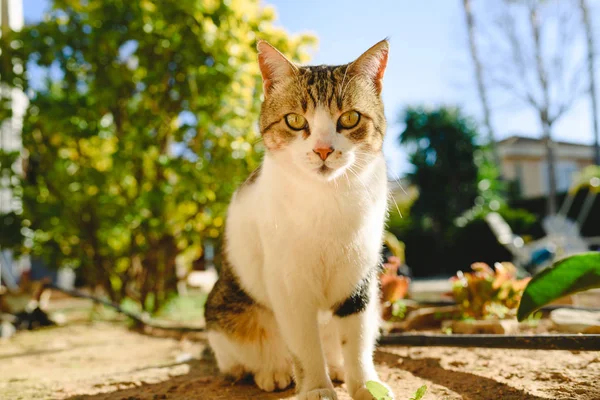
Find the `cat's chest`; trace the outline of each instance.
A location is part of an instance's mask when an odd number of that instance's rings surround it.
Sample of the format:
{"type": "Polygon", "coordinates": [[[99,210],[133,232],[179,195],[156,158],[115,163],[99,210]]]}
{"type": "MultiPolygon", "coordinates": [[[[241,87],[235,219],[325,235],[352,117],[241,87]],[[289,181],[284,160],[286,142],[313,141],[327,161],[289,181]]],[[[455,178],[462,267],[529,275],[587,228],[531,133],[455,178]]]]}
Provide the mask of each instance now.
{"type": "Polygon", "coordinates": [[[375,197],[361,197],[361,195],[336,192],[295,193],[291,191],[273,195],[264,204],[264,217],[262,221],[263,241],[266,252],[277,253],[279,258],[294,257],[297,261],[298,257],[312,264],[323,264],[324,267],[331,263],[356,261],[363,264],[364,252],[378,252],[380,244],[385,212],[385,192],[370,195],[375,197]]]}
{"type": "Polygon", "coordinates": [[[288,234],[296,236],[300,239],[316,235],[323,237],[345,239],[356,234],[367,221],[373,205],[365,199],[332,192],[321,193],[317,192],[303,192],[295,193],[290,191],[286,193],[279,193],[271,197],[266,205],[265,214],[265,223],[279,232],[284,231],[288,234]]]}

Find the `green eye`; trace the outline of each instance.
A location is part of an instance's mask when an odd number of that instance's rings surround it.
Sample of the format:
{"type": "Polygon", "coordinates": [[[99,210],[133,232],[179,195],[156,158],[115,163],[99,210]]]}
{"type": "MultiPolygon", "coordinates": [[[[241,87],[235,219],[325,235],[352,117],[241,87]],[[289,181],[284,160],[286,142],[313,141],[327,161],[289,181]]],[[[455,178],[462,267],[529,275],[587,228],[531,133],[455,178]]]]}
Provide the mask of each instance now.
{"type": "Polygon", "coordinates": [[[360,115],[361,114],[356,111],[348,111],[341,115],[338,121],[338,125],[342,128],[346,129],[350,129],[356,126],[360,120],[360,115]]]}
{"type": "Polygon", "coordinates": [[[302,115],[292,113],[285,116],[285,120],[288,127],[294,130],[302,130],[302,129],[306,128],[307,122],[306,120],[302,115]]]}

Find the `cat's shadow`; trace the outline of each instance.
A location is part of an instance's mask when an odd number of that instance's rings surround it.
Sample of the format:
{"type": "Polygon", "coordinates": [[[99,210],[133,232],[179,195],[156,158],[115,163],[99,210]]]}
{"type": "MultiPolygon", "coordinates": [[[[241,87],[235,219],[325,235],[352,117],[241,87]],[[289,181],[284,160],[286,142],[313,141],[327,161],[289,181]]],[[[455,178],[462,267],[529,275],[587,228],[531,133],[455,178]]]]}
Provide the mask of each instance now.
{"type": "MultiPolygon", "coordinates": [[[[235,382],[220,375],[213,360],[209,359],[195,360],[184,363],[189,366],[188,374],[172,377],[165,381],[157,383],[111,382],[111,386],[118,387],[131,386],[125,389],[120,389],[107,393],[102,393],[91,395],[78,395],[69,397],[68,400],[145,400],[166,399],[189,400],[240,400],[251,399],[262,400],[291,399],[295,398],[295,391],[293,385],[285,391],[267,393],[259,389],[254,383],[251,377],[235,382]]],[[[173,365],[151,366],[143,369],[169,367],[173,365]]],[[[336,382],[336,388],[342,385],[336,382]]]]}

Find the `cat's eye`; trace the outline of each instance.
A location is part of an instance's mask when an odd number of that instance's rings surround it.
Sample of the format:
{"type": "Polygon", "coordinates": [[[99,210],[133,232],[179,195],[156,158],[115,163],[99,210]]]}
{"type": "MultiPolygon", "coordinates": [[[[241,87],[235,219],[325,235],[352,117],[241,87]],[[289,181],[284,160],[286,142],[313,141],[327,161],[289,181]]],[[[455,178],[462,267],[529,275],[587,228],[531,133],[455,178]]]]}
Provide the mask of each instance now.
{"type": "Polygon", "coordinates": [[[285,118],[286,123],[288,127],[294,130],[301,130],[307,127],[307,122],[305,118],[298,114],[292,113],[286,115],[285,118]]]}
{"type": "Polygon", "coordinates": [[[359,123],[361,114],[356,111],[348,111],[341,115],[338,121],[339,128],[340,127],[345,129],[349,129],[353,128],[359,123]]]}

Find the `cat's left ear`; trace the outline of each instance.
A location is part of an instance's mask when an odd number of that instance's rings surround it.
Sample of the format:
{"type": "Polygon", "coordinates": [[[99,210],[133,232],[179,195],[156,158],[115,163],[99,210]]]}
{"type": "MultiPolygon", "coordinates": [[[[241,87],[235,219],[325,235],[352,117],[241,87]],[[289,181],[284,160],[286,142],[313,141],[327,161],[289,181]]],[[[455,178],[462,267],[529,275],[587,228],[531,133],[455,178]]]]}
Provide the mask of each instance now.
{"type": "Polygon", "coordinates": [[[274,47],[264,40],[260,40],[257,45],[259,65],[263,80],[263,88],[265,96],[268,95],[274,84],[287,77],[295,75],[298,69],[294,64],[290,61],[280,52],[274,47]]]}
{"type": "Polygon", "coordinates": [[[381,93],[384,73],[387,65],[389,49],[389,44],[388,39],[384,39],[373,46],[365,52],[356,60],[350,66],[352,73],[364,75],[372,81],[378,93],[381,93]]]}

